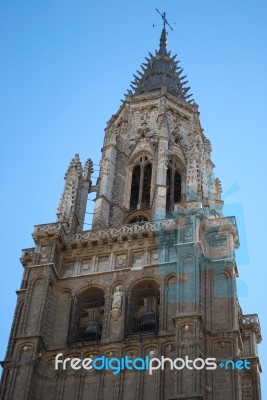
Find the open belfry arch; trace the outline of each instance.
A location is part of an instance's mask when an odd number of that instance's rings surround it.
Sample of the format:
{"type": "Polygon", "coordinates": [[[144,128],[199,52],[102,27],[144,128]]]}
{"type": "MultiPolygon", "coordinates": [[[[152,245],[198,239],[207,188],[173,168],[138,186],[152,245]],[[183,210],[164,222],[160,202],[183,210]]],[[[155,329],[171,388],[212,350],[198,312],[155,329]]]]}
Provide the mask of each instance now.
{"type": "Polygon", "coordinates": [[[166,16],[165,18],[158,51],[149,55],[135,75],[132,87],[116,114],[112,116],[106,127],[99,178],[95,187],[90,183],[94,165],[89,158],[83,166],[78,155],[73,158],[66,172],[64,190],[59,203],[56,222],[35,226],[33,236],[36,247],[23,250],[21,260],[24,272],[5,360],[1,362],[3,369],[0,400],[70,400],[74,399],[115,400],[172,400],[176,399],[199,400],[260,400],[260,365],[256,345],[262,340],[257,314],[243,315],[236,294],[236,281],[238,270],[235,260],[235,250],[240,245],[234,216],[224,216],[220,180],[214,176],[210,142],[205,136],[200,124],[198,107],[192,98],[180,61],[167,50],[166,16]],[[102,356],[109,358],[161,357],[189,359],[215,357],[218,367],[214,370],[194,369],[171,370],[169,364],[149,375],[147,371],[123,371],[115,375],[110,371],[75,371],[70,368],[55,370],[55,356],[61,352],[65,357],[94,358],[102,356]],[[92,230],[83,230],[87,197],[90,192],[96,192],[92,230]],[[246,360],[250,362],[250,370],[225,369],[218,366],[228,360],[246,360]]]}

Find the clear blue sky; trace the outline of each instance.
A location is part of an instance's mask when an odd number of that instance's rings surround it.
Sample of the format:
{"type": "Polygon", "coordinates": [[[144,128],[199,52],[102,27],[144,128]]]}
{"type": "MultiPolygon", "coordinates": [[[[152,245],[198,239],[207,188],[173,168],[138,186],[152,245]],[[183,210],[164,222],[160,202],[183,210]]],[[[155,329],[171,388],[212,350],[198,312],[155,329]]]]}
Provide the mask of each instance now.
{"type": "Polygon", "coordinates": [[[266,263],[265,259],[266,237],[266,153],[266,72],[267,2],[263,0],[182,0],[112,1],[64,0],[29,1],[2,0],[0,7],[0,55],[0,103],[1,117],[0,122],[2,157],[1,166],[1,281],[0,300],[1,328],[0,359],[4,357],[16,300],[15,290],[20,287],[22,268],[19,261],[21,249],[34,246],[31,236],[33,225],[55,221],[57,207],[63,187],[65,170],[74,154],[79,153],[83,162],[90,156],[97,165],[99,161],[106,121],[116,112],[135,72],[149,51],[153,52],[158,46],[160,27],[151,27],[161,22],[155,8],[166,11],[170,22],[177,22],[168,39],[168,48],[178,54],[200,109],[202,126],[213,147],[213,160],[216,165],[216,174],[221,179],[226,203],[225,215],[237,214],[242,248],[237,252],[239,271],[240,302],[244,313],[259,313],[265,341],[260,345],[261,361],[265,372],[262,376],[263,398],[267,398],[266,374],[267,369],[266,340],[267,317],[266,312],[266,263]]]}

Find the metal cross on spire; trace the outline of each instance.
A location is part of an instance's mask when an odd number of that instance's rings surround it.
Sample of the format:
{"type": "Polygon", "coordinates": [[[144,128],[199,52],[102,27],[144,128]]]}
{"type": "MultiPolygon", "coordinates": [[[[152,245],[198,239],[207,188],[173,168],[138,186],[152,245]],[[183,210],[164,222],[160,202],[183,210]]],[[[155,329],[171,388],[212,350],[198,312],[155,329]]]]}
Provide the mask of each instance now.
{"type": "Polygon", "coordinates": [[[163,21],[163,26],[165,30],[165,26],[168,25],[171,30],[173,31],[172,27],[171,26],[168,22],[166,18],[166,12],[160,13],[158,9],[156,7],[156,10],[160,15],[161,16],[163,21]]]}

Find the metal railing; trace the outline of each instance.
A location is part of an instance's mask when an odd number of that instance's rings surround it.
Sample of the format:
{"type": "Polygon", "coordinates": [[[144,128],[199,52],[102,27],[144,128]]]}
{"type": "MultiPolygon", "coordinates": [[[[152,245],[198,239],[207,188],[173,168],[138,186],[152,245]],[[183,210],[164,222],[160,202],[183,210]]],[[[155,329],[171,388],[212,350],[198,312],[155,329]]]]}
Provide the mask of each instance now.
{"type": "Polygon", "coordinates": [[[136,288],[131,292],[129,300],[127,305],[126,318],[126,336],[139,335],[153,334],[157,334],[159,329],[159,301],[160,297],[159,294],[159,290],[154,288],[136,288]]]}
{"type": "Polygon", "coordinates": [[[68,344],[71,344],[79,342],[97,342],[101,339],[102,329],[102,325],[104,306],[104,296],[103,292],[98,290],[94,290],[78,296],[73,297],[72,302],[70,319],[68,340],[68,344]]]}

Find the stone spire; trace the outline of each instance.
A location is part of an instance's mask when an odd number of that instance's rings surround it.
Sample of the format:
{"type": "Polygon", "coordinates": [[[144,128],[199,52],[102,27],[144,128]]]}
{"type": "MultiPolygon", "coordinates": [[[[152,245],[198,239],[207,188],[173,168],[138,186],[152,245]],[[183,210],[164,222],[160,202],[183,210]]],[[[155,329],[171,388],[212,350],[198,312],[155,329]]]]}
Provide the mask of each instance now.
{"type": "Polygon", "coordinates": [[[86,161],[84,169],[83,168],[78,154],[75,154],[75,157],[71,161],[65,175],[65,185],[58,209],[58,220],[66,224],[65,226],[66,230],[72,232],[77,231],[81,231],[83,228],[84,219],[85,215],[87,198],[91,183],[91,174],[93,171],[92,161],[89,159],[86,161]]]}
{"type": "Polygon", "coordinates": [[[175,61],[177,55],[171,56],[171,52],[167,52],[167,33],[165,27],[164,27],[161,33],[159,49],[153,56],[150,52],[149,54],[149,58],[146,58],[147,63],[143,63],[141,66],[142,72],[138,71],[137,72],[140,76],[134,75],[135,80],[131,82],[132,93],[137,95],[149,92],[160,90],[165,87],[170,94],[186,102],[193,103],[192,94],[188,94],[190,87],[186,86],[188,82],[186,79],[186,75],[183,75],[183,69],[177,65],[181,61],[175,61]]]}

